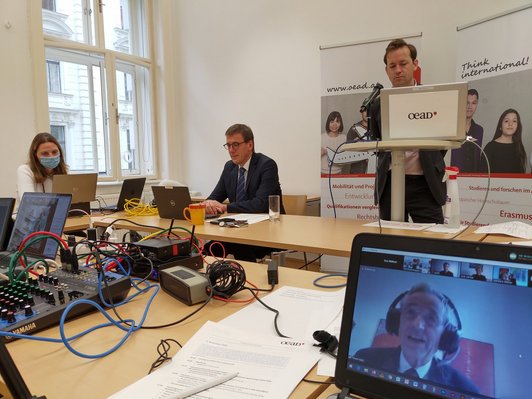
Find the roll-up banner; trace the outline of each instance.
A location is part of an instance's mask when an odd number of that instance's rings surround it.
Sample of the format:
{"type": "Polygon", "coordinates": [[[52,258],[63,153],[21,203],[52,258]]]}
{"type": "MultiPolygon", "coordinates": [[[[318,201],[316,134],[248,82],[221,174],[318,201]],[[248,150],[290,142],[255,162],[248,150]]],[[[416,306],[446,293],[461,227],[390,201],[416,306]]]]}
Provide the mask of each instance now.
{"type": "Polygon", "coordinates": [[[491,180],[486,177],[487,163],[476,146],[470,143],[464,144],[460,150],[452,152],[451,163],[461,168],[459,179],[462,223],[471,222],[481,209],[489,185],[489,191],[486,203],[475,223],[481,225],[512,221],[517,220],[532,223],[532,109],[532,7],[527,7],[488,19],[457,28],[457,55],[456,76],[458,81],[469,81],[468,112],[471,121],[467,134],[475,139],[475,143],[482,147],[489,161],[491,180]]]}

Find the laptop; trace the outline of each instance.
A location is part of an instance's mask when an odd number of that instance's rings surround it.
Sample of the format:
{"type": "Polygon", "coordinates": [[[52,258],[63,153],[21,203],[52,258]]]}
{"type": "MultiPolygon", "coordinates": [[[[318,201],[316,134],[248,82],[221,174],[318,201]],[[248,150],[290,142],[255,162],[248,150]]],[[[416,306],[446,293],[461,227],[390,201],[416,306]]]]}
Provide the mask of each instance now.
{"type": "MultiPolygon", "coordinates": [[[[51,232],[59,236],[62,234],[71,202],[71,194],[43,193],[31,193],[27,192],[23,194],[9,240],[6,251],[0,252],[0,257],[2,261],[1,271],[5,273],[5,261],[9,262],[9,255],[17,251],[21,243],[29,234],[40,231],[44,231],[51,232]]],[[[55,259],[58,247],[58,243],[53,239],[49,238],[44,240],[39,241],[25,251],[29,263],[37,259],[55,259]]]]}
{"type": "Polygon", "coordinates": [[[529,373],[532,368],[532,312],[532,247],[374,234],[358,234],[353,241],[335,372],[335,383],[343,391],[337,397],[354,394],[367,398],[392,398],[396,399],[427,398],[501,398],[524,399],[530,397],[529,373]]]}
{"type": "Polygon", "coordinates": [[[466,114],[468,83],[464,82],[448,83],[447,84],[421,85],[406,87],[382,89],[380,93],[381,109],[381,134],[382,140],[429,140],[464,141],[466,129],[466,114]]]}
{"type": "Polygon", "coordinates": [[[129,200],[137,198],[140,199],[142,196],[146,178],[142,177],[143,178],[137,178],[125,179],[123,182],[117,203],[115,206],[107,206],[102,208],[103,210],[118,211],[123,211],[124,209],[125,203],[129,200]]]}
{"type": "Polygon", "coordinates": [[[154,198],[160,218],[171,219],[184,220],[183,209],[191,204],[192,201],[188,187],[184,186],[152,186],[154,198]]]}
{"type": "Polygon", "coordinates": [[[72,194],[72,204],[95,201],[98,175],[97,173],[84,173],[82,174],[70,174],[56,175],[53,177],[52,192],[55,193],[72,194]]]}
{"type": "Polygon", "coordinates": [[[90,214],[90,202],[96,200],[96,194],[98,175],[97,173],[85,173],[81,174],[69,174],[57,175],[53,176],[52,191],[54,193],[72,194],[71,210],[68,216],[81,216],[85,214],[90,214]]]}
{"type": "Polygon", "coordinates": [[[13,225],[13,220],[12,216],[15,203],[15,198],[0,198],[0,251],[5,250],[7,246],[7,242],[10,236],[13,225]]]}

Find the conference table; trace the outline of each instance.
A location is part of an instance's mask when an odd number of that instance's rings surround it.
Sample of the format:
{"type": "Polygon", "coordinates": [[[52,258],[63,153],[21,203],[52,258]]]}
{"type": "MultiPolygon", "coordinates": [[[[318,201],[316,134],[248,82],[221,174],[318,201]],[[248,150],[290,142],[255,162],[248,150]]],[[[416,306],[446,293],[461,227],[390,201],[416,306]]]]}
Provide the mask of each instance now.
{"type": "MultiPolygon", "coordinates": [[[[137,331],[115,352],[103,358],[91,360],[75,356],[61,344],[47,343],[28,340],[17,340],[6,345],[24,379],[32,395],[45,395],[49,399],[75,398],[80,399],[105,398],[145,376],[158,355],[156,348],[161,339],[172,338],[184,345],[207,320],[219,321],[244,307],[241,303],[229,303],[213,300],[204,308],[185,322],[175,326],[159,329],[137,331]]],[[[187,315],[200,305],[187,306],[160,290],[150,308],[145,325],[156,325],[168,323],[187,315]]],[[[93,332],[73,344],[77,350],[93,354],[103,352],[117,343],[123,332],[115,328],[107,328],[93,332]]],[[[313,286],[312,281],[323,274],[319,273],[279,267],[279,280],[281,285],[320,290],[327,290],[313,286]]],[[[67,334],[71,335],[85,330],[104,321],[103,316],[98,313],[91,313],[66,323],[67,334]]],[[[262,288],[268,288],[266,265],[243,262],[239,262],[245,267],[247,280],[262,288]]],[[[148,295],[141,295],[129,303],[119,307],[118,311],[121,317],[139,320],[148,299],[148,295]]],[[[301,381],[289,398],[316,398],[329,385],[312,383],[301,381]]],[[[53,327],[37,334],[44,337],[59,337],[58,327],[53,327]]],[[[315,370],[311,370],[307,376],[310,380],[325,381],[327,377],[317,376],[315,370]]],[[[247,291],[236,293],[231,299],[248,299],[252,295],[247,291]]],[[[173,345],[169,355],[175,354],[177,346],[173,345]]],[[[263,292],[259,296],[267,295],[263,292]]]]}
{"type": "MultiPolygon", "coordinates": [[[[290,215],[281,215],[280,220],[275,222],[263,221],[243,227],[224,227],[207,222],[203,225],[195,226],[194,235],[205,240],[214,240],[314,253],[349,257],[354,236],[360,233],[375,233],[449,239],[454,238],[457,234],[431,232],[424,230],[412,230],[400,228],[384,228],[365,226],[369,221],[349,219],[338,219],[330,217],[321,217],[290,215]]],[[[125,212],[92,218],[93,226],[105,228],[111,224],[118,229],[153,232],[169,228],[172,222],[168,219],[162,219],[157,216],[128,216],[125,212]]],[[[176,219],[173,223],[175,233],[180,234],[180,228],[190,231],[193,227],[190,222],[176,219]]],[[[473,233],[467,230],[457,238],[473,241],[481,241],[485,235],[473,233]]]]}

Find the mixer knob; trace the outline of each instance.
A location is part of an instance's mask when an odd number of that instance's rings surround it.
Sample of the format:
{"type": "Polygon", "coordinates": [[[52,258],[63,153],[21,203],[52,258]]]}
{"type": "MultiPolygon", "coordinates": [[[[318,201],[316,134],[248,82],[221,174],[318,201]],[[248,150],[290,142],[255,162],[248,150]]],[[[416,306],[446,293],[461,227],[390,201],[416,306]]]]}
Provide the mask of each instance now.
{"type": "Polygon", "coordinates": [[[25,305],[24,309],[25,313],[25,317],[26,315],[27,317],[33,315],[33,311],[30,305],[25,305]]]}

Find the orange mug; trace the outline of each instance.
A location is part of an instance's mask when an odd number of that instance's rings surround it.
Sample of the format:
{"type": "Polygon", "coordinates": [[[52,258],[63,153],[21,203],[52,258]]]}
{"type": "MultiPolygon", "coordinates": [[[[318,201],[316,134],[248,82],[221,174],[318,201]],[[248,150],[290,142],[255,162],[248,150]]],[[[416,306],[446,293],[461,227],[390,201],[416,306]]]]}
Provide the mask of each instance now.
{"type": "Polygon", "coordinates": [[[186,220],[190,222],[194,225],[203,225],[205,221],[205,213],[206,205],[198,203],[196,204],[191,204],[183,209],[183,214],[186,220]],[[187,215],[188,212],[188,217],[187,215]]]}

